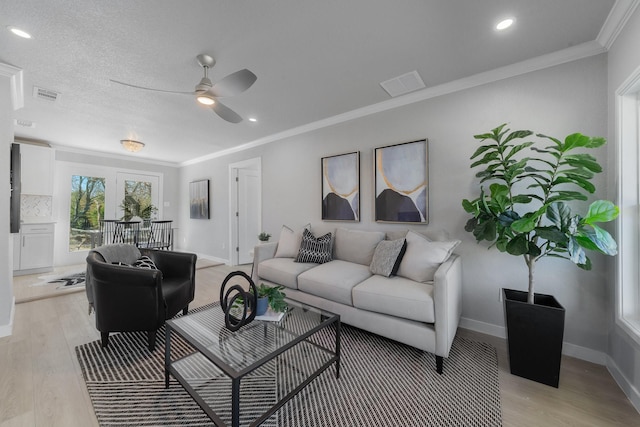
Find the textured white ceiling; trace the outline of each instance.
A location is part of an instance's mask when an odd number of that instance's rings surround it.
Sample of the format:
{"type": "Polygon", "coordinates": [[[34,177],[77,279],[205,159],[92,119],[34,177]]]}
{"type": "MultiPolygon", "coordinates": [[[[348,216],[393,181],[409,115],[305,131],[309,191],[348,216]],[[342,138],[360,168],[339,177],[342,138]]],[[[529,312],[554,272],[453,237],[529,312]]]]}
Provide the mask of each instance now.
{"type": "Polygon", "coordinates": [[[15,112],[15,118],[35,121],[35,129],[16,127],[15,135],[47,141],[58,147],[82,148],[123,155],[119,140],[130,136],[148,144],[134,157],[176,163],[186,161],[390,99],[378,83],[417,69],[427,88],[595,40],[614,4],[615,0],[392,0],[262,0],[258,1],[204,0],[1,0],[0,11],[0,61],[24,70],[25,107],[15,112]],[[168,90],[191,91],[203,74],[194,57],[201,53],[211,54],[218,62],[209,74],[213,82],[239,69],[249,68],[259,79],[248,91],[223,101],[246,119],[254,115],[258,123],[228,124],[187,96],[149,92],[115,85],[109,79],[168,90]],[[31,97],[34,84],[63,94],[56,104],[31,97]],[[502,34],[492,30],[495,23],[504,16],[515,16],[516,25],[502,34]],[[4,29],[11,24],[32,33],[33,40],[19,39],[4,29]]]}

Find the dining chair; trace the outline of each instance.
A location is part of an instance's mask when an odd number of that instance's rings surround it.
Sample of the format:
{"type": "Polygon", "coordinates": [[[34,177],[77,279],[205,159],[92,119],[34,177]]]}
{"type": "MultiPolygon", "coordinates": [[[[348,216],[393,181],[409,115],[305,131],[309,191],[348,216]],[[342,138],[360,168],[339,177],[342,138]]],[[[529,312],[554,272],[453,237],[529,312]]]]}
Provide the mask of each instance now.
{"type": "Polygon", "coordinates": [[[116,230],[116,226],[117,220],[108,220],[104,219],[100,221],[100,240],[96,246],[100,246],[109,244],[113,244],[115,241],[116,230]]]}
{"type": "Polygon", "coordinates": [[[137,245],[140,229],[140,221],[117,221],[114,236],[114,243],[118,243],[129,244],[137,245]]]}
{"type": "Polygon", "coordinates": [[[149,237],[146,243],[140,242],[138,247],[169,250],[172,246],[172,220],[151,220],[149,237]]]}

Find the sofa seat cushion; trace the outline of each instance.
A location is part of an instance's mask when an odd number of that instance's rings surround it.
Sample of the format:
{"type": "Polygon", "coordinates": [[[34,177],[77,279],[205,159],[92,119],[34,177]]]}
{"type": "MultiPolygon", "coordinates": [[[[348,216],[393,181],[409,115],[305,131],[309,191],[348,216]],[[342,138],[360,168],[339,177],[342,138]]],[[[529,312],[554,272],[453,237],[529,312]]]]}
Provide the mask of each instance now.
{"type": "Polygon", "coordinates": [[[388,278],[378,275],[374,275],[353,288],[353,306],[357,308],[426,323],[434,323],[435,319],[433,293],[433,284],[418,282],[398,276],[388,278]]]}
{"type": "Polygon", "coordinates": [[[263,279],[294,289],[298,289],[298,276],[302,273],[318,265],[314,263],[300,263],[294,262],[294,258],[272,258],[263,261],[258,264],[258,276],[263,279]]]}
{"type": "Polygon", "coordinates": [[[340,260],[334,260],[320,265],[301,274],[298,278],[298,289],[304,292],[336,302],[351,306],[352,304],[352,288],[372,275],[367,266],[340,260]]]}

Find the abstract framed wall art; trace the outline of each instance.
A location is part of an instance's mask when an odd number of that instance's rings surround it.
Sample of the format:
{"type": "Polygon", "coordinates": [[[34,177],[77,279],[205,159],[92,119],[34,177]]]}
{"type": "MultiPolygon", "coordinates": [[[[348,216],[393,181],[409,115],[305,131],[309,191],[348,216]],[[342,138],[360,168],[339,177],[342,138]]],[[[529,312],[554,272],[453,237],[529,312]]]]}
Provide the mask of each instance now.
{"type": "Polygon", "coordinates": [[[322,220],[329,221],[360,221],[360,188],[359,171],[360,157],[359,152],[353,152],[334,156],[326,157],[321,158],[322,182],[322,220]]]}
{"type": "Polygon", "coordinates": [[[209,204],[209,179],[191,182],[189,184],[190,218],[195,219],[210,219],[209,204]]]}
{"type": "Polygon", "coordinates": [[[417,141],[376,148],[374,157],[375,183],[375,221],[380,222],[417,223],[428,224],[428,148],[427,139],[417,141]]]}

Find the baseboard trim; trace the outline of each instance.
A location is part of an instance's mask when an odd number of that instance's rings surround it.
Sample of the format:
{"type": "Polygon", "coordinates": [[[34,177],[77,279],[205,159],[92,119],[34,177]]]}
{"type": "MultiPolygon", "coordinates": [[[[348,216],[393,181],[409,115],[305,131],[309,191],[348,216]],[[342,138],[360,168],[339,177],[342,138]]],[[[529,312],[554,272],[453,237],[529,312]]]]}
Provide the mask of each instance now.
{"type": "Polygon", "coordinates": [[[14,319],[15,311],[15,303],[16,305],[15,297],[13,297],[11,303],[11,311],[10,313],[9,324],[0,326],[0,338],[12,335],[12,331],[14,319]]]}
{"type": "Polygon", "coordinates": [[[615,362],[611,357],[607,357],[606,366],[608,370],[618,385],[623,391],[634,407],[640,413],[640,392],[626,377],[615,362]]]}
{"type": "MultiPolygon", "coordinates": [[[[580,346],[564,341],[562,353],[565,355],[600,365],[607,365],[608,355],[603,352],[580,346]]],[[[461,318],[459,324],[460,327],[466,329],[505,339],[506,339],[506,331],[505,327],[466,318],[461,318]]]]}

